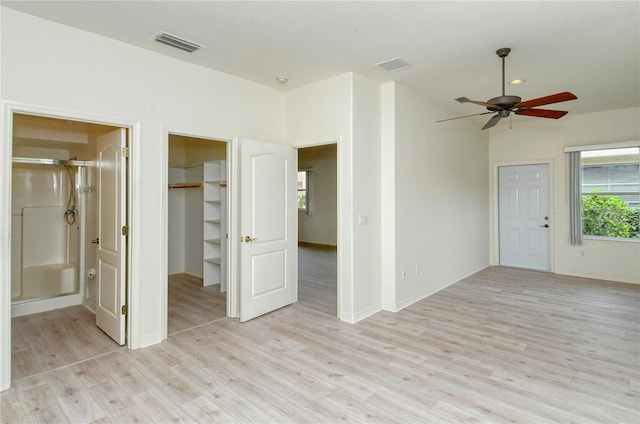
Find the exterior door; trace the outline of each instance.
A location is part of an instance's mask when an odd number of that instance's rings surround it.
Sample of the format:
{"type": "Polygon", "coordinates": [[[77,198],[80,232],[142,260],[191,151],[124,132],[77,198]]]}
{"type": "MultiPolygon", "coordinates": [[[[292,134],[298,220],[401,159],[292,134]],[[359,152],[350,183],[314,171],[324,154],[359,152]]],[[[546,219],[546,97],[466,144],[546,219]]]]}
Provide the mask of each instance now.
{"type": "Polygon", "coordinates": [[[126,191],[123,187],[126,182],[126,164],[123,157],[123,149],[126,145],[126,129],[118,129],[97,138],[98,149],[97,172],[98,196],[98,282],[96,314],[96,325],[120,345],[125,345],[125,325],[126,321],[123,308],[126,303],[126,238],[123,234],[122,227],[126,221],[126,191]]]}
{"type": "Polygon", "coordinates": [[[501,265],[540,270],[550,271],[549,245],[550,237],[549,188],[548,165],[544,164],[499,167],[499,253],[501,265]]]}
{"type": "Polygon", "coordinates": [[[241,208],[240,231],[241,235],[240,252],[240,321],[246,321],[297,301],[297,205],[296,201],[297,189],[297,151],[290,146],[242,140],[240,147],[240,196],[241,208]]]}

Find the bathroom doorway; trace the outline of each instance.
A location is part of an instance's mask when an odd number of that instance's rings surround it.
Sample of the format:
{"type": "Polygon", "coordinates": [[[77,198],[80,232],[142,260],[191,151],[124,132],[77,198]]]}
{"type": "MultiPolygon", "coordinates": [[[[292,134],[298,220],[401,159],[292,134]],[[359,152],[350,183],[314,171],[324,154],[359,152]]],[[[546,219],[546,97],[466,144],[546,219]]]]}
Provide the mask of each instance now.
{"type": "Polygon", "coordinates": [[[71,363],[118,348],[126,342],[126,316],[121,305],[126,305],[126,236],[121,236],[127,224],[127,174],[126,147],[129,129],[74,120],[14,113],[12,132],[11,248],[12,379],[71,363]],[[72,347],[83,343],[88,346],[76,349],[72,347]],[[42,359],[43,351],[50,359],[42,359]]]}
{"type": "Polygon", "coordinates": [[[227,243],[228,237],[227,220],[227,142],[223,141],[169,133],[168,137],[167,236],[167,297],[168,303],[167,336],[226,317],[227,267],[227,243]]]}

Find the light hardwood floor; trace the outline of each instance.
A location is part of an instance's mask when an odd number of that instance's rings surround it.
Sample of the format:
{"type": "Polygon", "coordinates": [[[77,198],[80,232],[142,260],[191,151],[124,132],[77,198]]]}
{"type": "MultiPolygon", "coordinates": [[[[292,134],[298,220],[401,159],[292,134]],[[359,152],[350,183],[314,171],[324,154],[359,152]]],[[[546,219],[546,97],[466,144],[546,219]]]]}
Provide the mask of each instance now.
{"type": "Polygon", "coordinates": [[[168,276],[168,331],[169,336],[178,332],[226,317],[226,298],[225,293],[220,293],[220,288],[218,284],[206,287],[202,287],[202,279],[186,274],[176,274],[168,276]]]}
{"type": "Polygon", "coordinates": [[[300,245],[298,249],[298,279],[299,283],[298,292],[298,301],[302,305],[320,312],[336,317],[337,313],[337,251],[335,247],[321,247],[306,245],[300,245]]]}
{"type": "Polygon", "coordinates": [[[95,315],[83,306],[79,305],[71,307],[19,317],[12,319],[12,380],[16,380],[90,358],[122,348],[95,326],[95,315]]]}
{"type": "MultiPolygon", "coordinates": [[[[29,376],[92,358],[122,348],[95,326],[95,315],[83,306],[75,306],[42,313],[19,317],[12,319],[12,380],[16,380],[29,376]]],[[[185,274],[169,275],[168,284],[168,336],[222,318],[226,316],[226,301],[224,293],[220,294],[218,285],[202,287],[202,279],[185,274]]]]}
{"type": "Polygon", "coordinates": [[[633,423],[640,422],[640,286],[561,276],[540,272],[490,267],[397,313],[382,312],[356,324],[343,323],[328,314],[298,303],[243,324],[225,318],[173,335],[165,343],[134,351],[124,349],[14,382],[13,387],[2,394],[2,422],[93,422],[97,423],[160,422],[293,422],[316,423],[359,422],[404,423],[408,422],[633,423]]]}

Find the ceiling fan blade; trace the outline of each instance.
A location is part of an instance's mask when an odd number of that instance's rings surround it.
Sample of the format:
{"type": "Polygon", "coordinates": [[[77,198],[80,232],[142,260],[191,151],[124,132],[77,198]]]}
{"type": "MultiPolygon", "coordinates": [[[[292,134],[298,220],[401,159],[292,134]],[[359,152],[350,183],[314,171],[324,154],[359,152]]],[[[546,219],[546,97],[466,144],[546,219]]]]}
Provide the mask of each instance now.
{"type": "Polygon", "coordinates": [[[519,103],[514,106],[528,108],[550,104],[572,100],[578,99],[573,93],[567,92],[563,92],[555,94],[535,99],[524,101],[519,103]]]}
{"type": "Polygon", "coordinates": [[[499,121],[502,118],[500,114],[496,114],[498,115],[493,116],[485,125],[482,129],[482,130],[490,128],[496,125],[499,121]]]}
{"type": "Polygon", "coordinates": [[[488,111],[490,112],[486,112],[469,115],[461,116],[453,118],[451,118],[435,121],[436,123],[459,119],[476,116],[490,114],[496,112],[488,111]]]}
{"type": "Polygon", "coordinates": [[[562,117],[568,113],[567,111],[551,110],[545,109],[520,109],[516,111],[515,110],[515,114],[520,115],[524,115],[536,117],[549,118],[554,119],[558,119],[562,117]]]}
{"type": "Polygon", "coordinates": [[[492,104],[484,102],[471,100],[465,97],[459,97],[459,98],[454,99],[460,103],[465,103],[467,102],[482,106],[494,108],[499,109],[499,106],[492,104]]]}

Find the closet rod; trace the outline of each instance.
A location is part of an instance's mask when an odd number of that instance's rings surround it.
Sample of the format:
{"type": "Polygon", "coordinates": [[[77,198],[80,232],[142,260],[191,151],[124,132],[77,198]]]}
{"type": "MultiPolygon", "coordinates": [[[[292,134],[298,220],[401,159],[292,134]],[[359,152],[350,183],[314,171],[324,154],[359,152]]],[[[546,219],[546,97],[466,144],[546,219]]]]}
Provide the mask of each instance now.
{"type": "Polygon", "coordinates": [[[17,157],[12,157],[12,163],[23,164],[51,165],[56,165],[79,166],[88,166],[92,163],[90,161],[70,160],[51,159],[45,158],[39,158],[17,157]]]}
{"type": "Polygon", "coordinates": [[[201,184],[169,184],[168,187],[170,189],[186,189],[199,188],[199,189],[203,188],[203,185],[201,184]]]}

